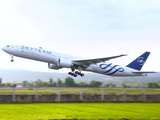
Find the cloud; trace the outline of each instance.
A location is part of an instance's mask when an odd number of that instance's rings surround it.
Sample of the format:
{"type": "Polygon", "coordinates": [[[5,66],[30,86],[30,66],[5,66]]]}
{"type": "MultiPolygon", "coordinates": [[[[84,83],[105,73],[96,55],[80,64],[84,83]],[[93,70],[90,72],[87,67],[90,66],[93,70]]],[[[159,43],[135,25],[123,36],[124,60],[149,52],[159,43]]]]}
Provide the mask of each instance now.
{"type": "MultiPolygon", "coordinates": [[[[159,48],[160,17],[159,12],[160,14],[160,2],[155,0],[143,0],[139,1],[117,0],[112,1],[110,0],[69,0],[71,1],[61,0],[20,0],[18,1],[0,1],[0,12],[1,16],[0,23],[0,35],[1,45],[10,44],[23,44],[36,47],[42,46],[44,48],[65,53],[88,58],[103,57],[115,55],[123,53],[127,53],[139,55],[139,53],[143,52],[147,50],[153,52],[155,57],[160,51],[159,48]]],[[[120,63],[125,64],[128,58],[124,58],[120,63]]],[[[5,62],[8,58],[6,57],[4,61],[6,65],[9,62],[5,62]]],[[[16,64],[15,66],[21,67],[22,63],[21,64],[16,64]]],[[[23,68],[30,68],[27,64],[23,68]]],[[[40,65],[36,63],[31,64],[37,64],[36,67],[40,65]]],[[[20,63],[21,59],[18,59],[20,63]]],[[[160,59],[156,59],[157,61],[160,59]]]]}
{"type": "Polygon", "coordinates": [[[1,14],[0,25],[1,26],[0,29],[1,35],[0,33],[1,44],[22,44],[29,39],[32,40],[39,38],[40,34],[40,32],[37,28],[37,27],[33,22],[26,19],[17,12],[17,10],[16,6],[19,2],[18,0],[16,3],[12,1],[6,1],[2,3],[2,0],[0,4],[1,14]]]}
{"type": "Polygon", "coordinates": [[[106,0],[90,0],[86,1],[80,0],[82,1],[75,0],[67,1],[61,0],[63,1],[56,0],[52,1],[48,0],[50,1],[35,1],[34,5],[24,6],[31,8],[31,6],[35,9],[31,9],[35,15],[53,25],[59,30],[71,27],[72,28],[73,28],[77,27],[81,29],[85,29],[87,31],[106,31],[114,29],[118,30],[129,29],[147,29],[151,27],[155,27],[159,26],[159,22],[160,16],[158,13],[160,12],[160,8],[159,7],[160,3],[155,0],[150,1],[152,0],[131,1],[119,0],[114,1],[106,0]],[[38,11],[37,13],[34,11],[38,11]]]}

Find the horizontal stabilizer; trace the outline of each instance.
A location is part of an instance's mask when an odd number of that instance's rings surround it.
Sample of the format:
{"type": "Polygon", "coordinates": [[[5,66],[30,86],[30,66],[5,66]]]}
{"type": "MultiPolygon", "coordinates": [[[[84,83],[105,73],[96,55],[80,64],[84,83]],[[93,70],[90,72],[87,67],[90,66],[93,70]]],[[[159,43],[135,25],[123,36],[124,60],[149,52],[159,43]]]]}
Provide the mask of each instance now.
{"type": "Polygon", "coordinates": [[[139,74],[152,73],[157,73],[154,71],[140,71],[136,72],[131,72],[135,74],[139,74]]]}

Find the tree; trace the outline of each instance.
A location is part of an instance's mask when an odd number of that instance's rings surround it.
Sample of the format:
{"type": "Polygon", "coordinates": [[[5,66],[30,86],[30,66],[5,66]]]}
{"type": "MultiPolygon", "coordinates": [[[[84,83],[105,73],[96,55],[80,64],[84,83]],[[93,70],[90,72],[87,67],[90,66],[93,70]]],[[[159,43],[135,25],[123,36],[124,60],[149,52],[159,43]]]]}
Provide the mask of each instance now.
{"type": "Polygon", "coordinates": [[[0,78],[0,88],[2,85],[2,78],[0,78]]]}
{"type": "Polygon", "coordinates": [[[156,82],[154,82],[152,86],[154,87],[152,88],[159,88],[160,87],[158,83],[156,82]]]}
{"type": "Polygon", "coordinates": [[[50,83],[48,82],[43,82],[43,87],[49,87],[50,83]]]}
{"type": "Polygon", "coordinates": [[[88,87],[89,85],[85,82],[80,82],[79,81],[78,86],[83,87],[88,87]]]}
{"type": "Polygon", "coordinates": [[[15,83],[13,83],[9,86],[12,87],[16,87],[18,85],[15,83]]]}
{"type": "Polygon", "coordinates": [[[7,83],[9,82],[5,83],[5,87],[11,87],[12,85],[12,83],[7,83]]]}
{"type": "Polygon", "coordinates": [[[134,83],[136,84],[133,84],[133,88],[138,88],[138,84],[134,83]]]}
{"type": "Polygon", "coordinates": [[[152,83],[147,83],[147,88],[152,88],[152,83]]]}
{"type": "Polygon", "coordinates": [[[34,82],[32,80],[29,84],[29,87],[34,87],[34,82]]]}
{"type": "Polygon", "coordinates": [[[58,86],[62,87],[63,85],[63,81],[62,80],[58,78],[57,83],[58,86]]]}
{"type": "Polygon", "coordinates": [[[41,79],[37,79],[37,81],[35,81],[35,86],[38,87],[42,87],[42,80],[41,79]]]}
{"type": "Polygon", "coordinates": [[[128,85],[124,83],[121,84],[123,88],[130,88],[130,85],[128,85]]]}
{"type": "Polygon", "coordinates": [[[159,88],[160,86],[157,82],[153,82],[155,83],[149,83],[147,84],[147,88],[159,88]]]}
{"type": "Polygon", "coordinates": [[[111,83],[110,83],[109,84],[105,84],[105,86],[103,87],[112,88],[116,87],[116,85],[111,83]]]}
{"type": "Polygon", "coordinates": [[[102,85],[102,82],[96,81],[94,80],[90,82],[89,86],[92,87],[98,87],[102,85]]]}
{"type": "Polygon", "coordinates": [[[65,80],[64,84],[66,85],[64,86],[75,87],[76,86],[75,82],[73,81],[75,80],[70,77],[67,77],[65,80]]]}
{"type": "Polygon", "coordinates": [[[49,83],[53,83],[53,79],[51,77],[49,80],[49,83]]]}
{"type": "Polygon", "coordinates": [[[26,87],[30,84],[29,83],[27,80],[23,80],[25,81],[22,81],[23,86],[26,87]]]}

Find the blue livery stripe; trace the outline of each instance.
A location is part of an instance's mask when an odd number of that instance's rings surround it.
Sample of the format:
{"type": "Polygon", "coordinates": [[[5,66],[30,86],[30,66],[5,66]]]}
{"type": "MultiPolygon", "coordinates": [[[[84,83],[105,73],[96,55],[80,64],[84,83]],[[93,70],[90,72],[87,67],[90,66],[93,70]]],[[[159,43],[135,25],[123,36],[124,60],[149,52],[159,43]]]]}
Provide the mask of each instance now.
{"type": "Polygon", "coordinates": [[[112,75],[112,74],[115,74],[116,72],[123,72],[124,70],[123,68],[118,68],[118,69],[115,68],[120,65],[114,65],[113,67],[111,66],[113,64],[111,63],[107,65],[107,64],[100,64],[100,66],[99,66],[101,69],[107,69],[108,67],[111,67],[110,69],[102,73],[109,73],[109,74],[106,75],[112,75]],[[109,73],[110,71],[111,73],[109,73]],[[111,71],[112,71],[112,72],[111,71]]]}

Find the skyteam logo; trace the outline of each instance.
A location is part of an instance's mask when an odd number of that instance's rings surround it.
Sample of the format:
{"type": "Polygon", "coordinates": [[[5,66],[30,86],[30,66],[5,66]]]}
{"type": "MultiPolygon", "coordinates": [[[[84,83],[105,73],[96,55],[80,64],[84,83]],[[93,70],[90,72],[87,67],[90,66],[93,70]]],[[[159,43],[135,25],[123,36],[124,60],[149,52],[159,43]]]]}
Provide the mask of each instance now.
{"type": "Polygon", "coordinates": [[[99,68],[100,66],[101,69],[105,69],[108,70],[103,72],[106,73],[110,73],[106,75],[111,75],[116,73],[117,72],[123,72],[125,70],[122,68],[117,66],[120,66],[118,65],[110,66],[113,64],[111,63],[109,64],[100,64],[99,68]]]}
{"type": "Polygon", "coordinates": [[[137,63],[142,66],[145,62],[144,57],[141,57],[137,58],[137,63]]]}
{"type": "Polygon", "coordinates": [[[30,51],[35,52],[47,54],[52,54],[52,52],[50,51],[44,50],[42,49],[29,47],[25,46],[21,46],[21,50],[23,50],[20,52],[30,51]],[[26,51],[24,51],[24,50],[25,50],[26,51]]]}

